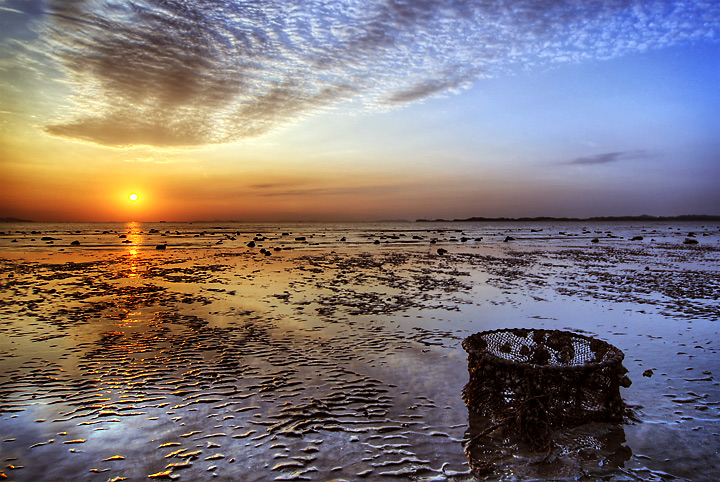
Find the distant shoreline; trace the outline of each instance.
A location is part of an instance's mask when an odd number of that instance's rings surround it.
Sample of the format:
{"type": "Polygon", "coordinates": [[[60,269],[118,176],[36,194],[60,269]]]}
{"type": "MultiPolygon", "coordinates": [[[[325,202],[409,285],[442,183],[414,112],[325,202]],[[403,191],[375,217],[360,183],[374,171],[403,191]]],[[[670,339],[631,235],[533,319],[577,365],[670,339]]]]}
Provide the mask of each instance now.
{"type": "Polygon", "coordinates": [[[607,216],[583,218],[559,217],[520,217],[516,218],[500,217],[473,217],[462,219],[417,219],[416,222],[421,223],[444,222],[549,222],[563,222],[567,221],[588,222],[610,222],[635,221],[720,221],[720,215],[690,215],[668,216],[659,216],[642,215],[638,216],[607,216]]]}

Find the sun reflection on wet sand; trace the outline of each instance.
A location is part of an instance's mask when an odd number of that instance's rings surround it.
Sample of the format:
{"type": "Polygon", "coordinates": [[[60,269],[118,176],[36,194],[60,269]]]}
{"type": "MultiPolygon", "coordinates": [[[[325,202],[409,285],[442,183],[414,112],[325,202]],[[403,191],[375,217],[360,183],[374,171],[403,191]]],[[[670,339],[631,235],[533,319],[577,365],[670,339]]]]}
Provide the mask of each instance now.
{"type": "Polygon", "coordinates": [[[144,240],[144,237],[141,224],[137,222],[130,222],[126,224],[127,233],[126,231],[126,240],[129,241],[128,247],[132,247],[141,246],[144,240]]]}
{"type": "Polygon", "coordinates": [[[135,247],[128,249],[127,263],[128,269],[126,272],[127,278],[137,278],[139,274],[139,268],[140,264],[138,258],[138,251],[135,247]]]}
{"type": "Polygon", "coordinates": [[[126,254],[124,257],[127,267],[125,271],[125,277],[130,278],[138,278],[140,274],[140,267],[141,263],[139,247],[143,244],[144,238],[141,224],[137,222],[130,222],[126,224],[127,231],[126,235],[128,240],[126,254]]]}

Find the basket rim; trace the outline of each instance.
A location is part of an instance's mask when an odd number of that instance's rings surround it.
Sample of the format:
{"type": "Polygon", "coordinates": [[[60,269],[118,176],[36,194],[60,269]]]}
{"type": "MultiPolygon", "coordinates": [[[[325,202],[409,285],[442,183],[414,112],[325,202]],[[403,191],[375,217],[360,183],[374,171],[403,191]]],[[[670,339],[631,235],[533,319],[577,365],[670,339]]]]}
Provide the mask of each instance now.
{"type": "Polygon", "coordinates": [[[538,328],[498,328],[500,329],[488,330],[470,335],[463,340],[462,346],[468,354],[473,354],[484,357],[491,360],[495,363],[521,368],[532,368],[533,370],[564,371],[581,371],[592,370],[602,368],[620,363],[624,360],[624,353],[619,349],[606,341],[591,337],[577,332],[565,330],[538,328]],[[487,348],[479,349],[473,346],[473,338],[479,338],[485,335],[501,332],[515,332],[517,331],[556,333],[561,333],[585,340],[603,344],[608,346],[616,354],[611,358],[601,362],[589,362],[579,365],[566,366],[562,365],[547,365],[511,360],[499,356],[488,350],[487,348]]]}

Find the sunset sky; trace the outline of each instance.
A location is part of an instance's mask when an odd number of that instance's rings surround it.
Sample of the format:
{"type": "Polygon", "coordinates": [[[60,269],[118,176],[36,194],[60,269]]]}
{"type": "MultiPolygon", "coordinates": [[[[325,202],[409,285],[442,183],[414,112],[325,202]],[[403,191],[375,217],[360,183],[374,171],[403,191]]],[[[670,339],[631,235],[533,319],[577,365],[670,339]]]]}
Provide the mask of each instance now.
{"type": "Polygon", "coordinates": [[[366,220],[473,217],[720,214],[720,5],[719,1],[547,0],[310,0],[306,1],[238,0],[0,0],[0,216],[45,221],[366,220]]]}

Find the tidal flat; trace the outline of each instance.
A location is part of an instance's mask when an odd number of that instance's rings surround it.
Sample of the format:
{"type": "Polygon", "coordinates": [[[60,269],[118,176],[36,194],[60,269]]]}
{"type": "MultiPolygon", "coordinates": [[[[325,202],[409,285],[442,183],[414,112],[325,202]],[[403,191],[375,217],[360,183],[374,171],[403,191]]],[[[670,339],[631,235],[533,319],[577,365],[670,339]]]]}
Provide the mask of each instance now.
{"type": "Polygon", "coordinates": [[[513,223],[419,223],[251,225],[242,223],[190,224],[153,223],[60,225],[12,224],[0,228],[0,478],[15,481],[225,480],[446,481],[501,480],[720,481],[720,228],[715,224],[650,222],[645,224],[513,223]],[[623,350],[632,385],[621,393],[630,410],[624,424],[588,424],[554,433],[551,451],[539,454],[500,429],[469,448],[468,444],[485,426],[466,406],[461,393],[469,378],[462,340],[475,332],[508,327],[563,329],[599,338],[623,350]],[[479,457],[491,468],[480,473],[474,468],[479,457]]]}

